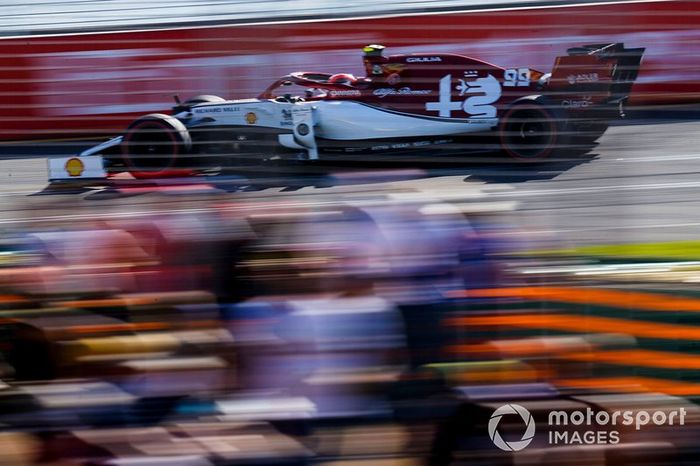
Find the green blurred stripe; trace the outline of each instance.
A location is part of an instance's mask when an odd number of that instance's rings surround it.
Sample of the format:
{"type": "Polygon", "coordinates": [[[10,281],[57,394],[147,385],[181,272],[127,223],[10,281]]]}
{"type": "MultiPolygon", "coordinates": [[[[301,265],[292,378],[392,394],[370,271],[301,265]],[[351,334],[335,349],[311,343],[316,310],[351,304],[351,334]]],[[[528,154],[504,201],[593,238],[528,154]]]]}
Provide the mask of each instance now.
{"type": "Polygon", "coordinates": [[[678,241],[674,242],[642,243],[598,245],[550,250],[529,251],[526,256],[584,256],[598,258],[618,258],[648,261],[695,261],[700,260],[700,241],[678,241]]]}

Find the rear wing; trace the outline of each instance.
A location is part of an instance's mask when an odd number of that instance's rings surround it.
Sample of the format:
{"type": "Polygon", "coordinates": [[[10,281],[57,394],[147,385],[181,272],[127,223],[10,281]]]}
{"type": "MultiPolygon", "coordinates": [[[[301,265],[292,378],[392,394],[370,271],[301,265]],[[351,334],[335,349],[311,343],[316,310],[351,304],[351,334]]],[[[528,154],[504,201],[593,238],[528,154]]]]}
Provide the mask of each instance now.
{"type": "Polygon", "coordinates": [[[550,82],[550,89],[564,93],[589,94],[595,96],[595,100],[607,103],[617,103],[627,98],[632,90],[632,86],[637,78],[645,48],[625,48],[623,43],[609,43],[607,44],[593,44],[567,49],[567,55],[558,57],[553,70],[550,82]]]}
{"type": "Polygon", "coordinates": [[[620,97],[625,97],[630,94],[632,86],[638,75],[645,48],[625,48],[623,43],[611,43],[609,44],[599,44],[585,45],[581,47],[571,48],[567,50],[568,56],[594,56],[604,62],[613,63],[612,76],[613,83],[611,87],[611,92],[613,95],[613,100],[619,100],[620,97]]]}

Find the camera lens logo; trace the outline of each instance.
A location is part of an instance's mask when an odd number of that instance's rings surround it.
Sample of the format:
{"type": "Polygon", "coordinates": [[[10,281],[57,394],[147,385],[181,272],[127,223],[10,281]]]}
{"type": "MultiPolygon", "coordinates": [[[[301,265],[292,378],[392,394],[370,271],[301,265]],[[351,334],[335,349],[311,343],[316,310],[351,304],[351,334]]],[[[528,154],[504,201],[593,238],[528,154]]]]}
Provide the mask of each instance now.
{"type": "Polygon", "coordinates": [[[494,444],[500,449],[506,451],[519,451],[527,447],[531,442],[535,434],[535,423],[533,417],[527,409],[517,404],[508,404],[502,406],[495,410],[490,419],[488,425],[488,429],[489,435],[494,444]],[[508,442],[503,439],[498,431],[498,426],[503,415],[518,414],[524,423],[526,428],[521,440],[508,442]]]}

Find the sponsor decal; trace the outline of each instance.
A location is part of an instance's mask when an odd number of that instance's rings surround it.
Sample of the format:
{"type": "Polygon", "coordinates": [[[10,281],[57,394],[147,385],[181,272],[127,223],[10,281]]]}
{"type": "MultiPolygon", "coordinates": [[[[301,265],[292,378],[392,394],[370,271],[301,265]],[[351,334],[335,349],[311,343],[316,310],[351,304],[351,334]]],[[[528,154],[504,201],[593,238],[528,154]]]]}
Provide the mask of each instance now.
{"type": "Polygon", "coordinates": [[[81,159],[73,157],[66,161],[65,165],[65,169],[67,173],[68,173],[70,177],[78,177],[82,175],[85,169],[85,165],[81,159]]]}
{"type": "Polygon", "coordinates": [[[293,118],[292,111],[289,109],[282,109],[282,121],[280,122],[281,126],[293,126],[293,118]]]}
{"type": "Polygon", "coordinates": [[[501,96],[501,87],[499,81],[491,75],[470,81],[458,79],[459,83],[456,88],[460,96],[468,96],[463,100],[452,101],[452,74],[447,74],[439,82],[439,100],[435,102],[426,102],[425,107],[426,111],[436,111],[440,117],[452,118],[452,111],[463,111],[472,117],[483,118],[495,118],[497,109],[493,105],[501,96]]]}
{"type": "Polygon", "coordinates": [[[406,58],[406,62],[409,63],[433,62],[442,62],[442,58],[435,56],[431,57],[410,57],[406,58]]]}
{"type": "Polygon", "coordinates": [[[477,70],[466,70],[465,72],[464,70],[463,77],[466,78],[473,78],[478,77],[478,73],[479,74],[477,70]]]}
{"type": "Polygon", "coordinates": [[[220,113],[223,111],[222,107],[203,107],[205,108],[201,108],[195,109],[195,113],[220,113]]]}
{"type": "Polygon", "coordinates": [[[293,115],[300,119],[307,118],[311,118],[312,108],[308,107],[295,107],[293,108],[292,109],[293,115]]]}
{"type": "Polygon", "coordinates": [[[376,151],[380,151],[393,149],[394,150],[411,148],[412,147],[417,147],[419,146],[414,146],[413,143],[394,143],[392,144],[388,144],[373,146],[372,145],[371,150],[376,151]]]}
{"type": "MultiPolygon", "coordinates": [[[[376,151],[381,151],[401,149],[415,148],[422,147],[439,144],[444,144],[452,142],[452,139],[443,139],[439,140],[421,140],[417,141],[409,142],[386,144],[371,146],[369,150],[376,151]]],[[[360,151],[362,149],[346,149],[346,152],[356,151],[360,151]]]]}
{"type": "Polygon", "coordinates": [[[356,96],[360,96],[362,91],[358,90],[331,90],[328,94],[332,97],[356,96]]]}
{"type": "Polygon", "coordinates": [[[508,69],[504,71],[504,78],[503,87],[525,87],[529,86],[530,82],[530,72],[529,68],[519,68],[517,69],[508,69]]]}
{"type": "Polygon", "coordinates": [[[561,104],[563,107],[578,108],[584,108],[592,105],[592,100],[590,96],[586,96],[579,100],[563,100],[561,104]]]}
{"type": "Polygon", "coordinates": [[[253,112],[248,112],[247,114],[246,112],[245,118],[246,122],[251,125],[255,124],[258,120],[258,116],[253,112]]]}
{"type": "Polygon", "coordinates": [[[388,96],[399,95],[403,96],[416,95],[430,95],[432,90],[424,89],[415,90],[409,87],[403,87],[401,88],[379,88],[374,90],[373,93],[376,96],[383,98],[388,96]]]}
{"type": "Polygon", "coordinates": [[[387,83],[391,85],[396,85],[400,83],[401,82],[401,78],[399,74],[397,73],[391,73],[387,78],[387,83]]]}
{"type": "Polygon", "coordinates": [[[586,83],[595,82],[599,81],[599,77],[598,73],[584,73],[582,74],[573,74],[568,76],[567,80],[571,85],[579,83],[586,83]]]}

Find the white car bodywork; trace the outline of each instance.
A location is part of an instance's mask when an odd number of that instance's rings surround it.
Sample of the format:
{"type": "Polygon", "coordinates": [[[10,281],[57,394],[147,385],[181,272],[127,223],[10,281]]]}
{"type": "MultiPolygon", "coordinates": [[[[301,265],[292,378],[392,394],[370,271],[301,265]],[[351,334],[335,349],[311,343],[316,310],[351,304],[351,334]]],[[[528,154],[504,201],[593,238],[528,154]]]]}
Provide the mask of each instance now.
{"type": "MultiPolygon", "coordinates": [[[[277,136],[280,145],[289,149],[297,149],[306,153],[306,159],[314,160],[319,158],[317,139],[344,141],[395,138],[448,136],[487,131],[498,124],[498,118],[469,118],[463,119],[423,116],[398,112],[353,101],[340,100],[284,101],[277,99],[246,99],[194,105],[191,109],[175,114],[175,118],[186,123],[188,128],[198,128],[215,127],[268,128],[273,132],[283,132],[277,136]]],[[[121,144],[124,137],[118,136],[84,151],[75,157],[50,159],[49,164],[49,181],[105,178],[106,174],[102,164],[100,153],[121,144]],[[78,159],[89,169],[79,172],[67,170],[68,161],[78,159]]]]}
{"type": "Polygon", "coordinates": [[[281,102],[274,100],[249,99],[213,104],[204,104],[193,107],[191,111],[176,115],[178,119],[189,118],[188,113],[192,114],[191,124],[199,127],[208,126],[258,126],[281,130],[293,129],[293,137],[283,134],[279,136],[280,145],[293,149],[304,148],[308,153],[308,159],[314,159],[318,157],[316,138],[341,141],[349,141],[361,138],[369,140],[375,139],[432,136],[444,136],[486,131],[498,124],[497,118],[471,118],[463,119],[421,116],[413,114],[406,114],[353,101],[334,100],[325,100],[305,102],[281,102]],[[299,128],[303,123],[310,131],[302,135],[299,128]],[[200,124],[195,122],[197,118],[210,120],[200,124]]]}

